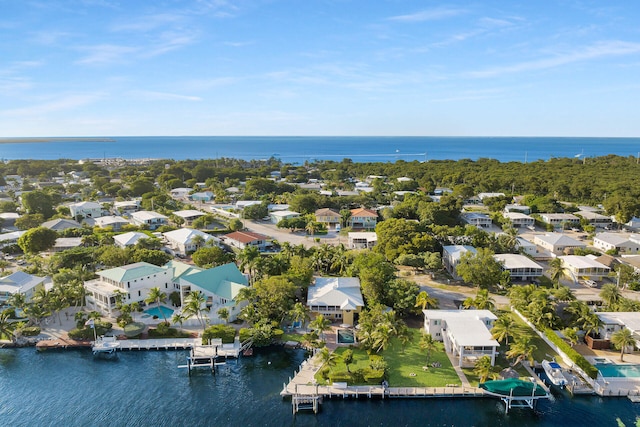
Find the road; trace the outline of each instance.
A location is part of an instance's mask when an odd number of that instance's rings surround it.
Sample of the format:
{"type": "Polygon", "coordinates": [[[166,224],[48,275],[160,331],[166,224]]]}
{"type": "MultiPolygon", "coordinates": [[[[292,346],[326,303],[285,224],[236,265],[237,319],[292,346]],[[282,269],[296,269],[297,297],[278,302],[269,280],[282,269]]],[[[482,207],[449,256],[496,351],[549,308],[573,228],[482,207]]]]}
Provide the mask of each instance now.
{"type": "Polygon", "coordinates": [[[266,235],[280,242],[288,242],[293,246],[301,244],[307,248],[325,243],[330,244],[338,244],[340,243],[347,244],[347,237],[338,235],[334,230],[325,235],[309,236],[303,231],[292,232],[286,229],[278,229],[275,224],[264,221],[256,221],[243,219],[244,226],[250,231],[266,235]],[[319,242],[315,241],[319,238],[319,242]]]}

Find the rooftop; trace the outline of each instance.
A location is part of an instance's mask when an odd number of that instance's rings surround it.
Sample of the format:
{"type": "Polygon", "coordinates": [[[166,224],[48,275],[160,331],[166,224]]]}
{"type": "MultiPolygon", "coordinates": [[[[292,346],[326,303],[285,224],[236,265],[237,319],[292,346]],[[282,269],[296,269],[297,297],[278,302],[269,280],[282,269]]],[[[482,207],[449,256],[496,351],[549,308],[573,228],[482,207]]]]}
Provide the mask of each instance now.
{"type": "Polygon", "coordinates": [[[308,287],[308,296],[307,305],[311,306],[315,305],[338,306],[344,309],[354,310],[358,307],[364,306],[364,303],[360,288],[360,279],[351,277],[317,277],[313,285],[308,287]]]}
{"type": "Polygon", "coordinates": [[[149,276],[167,271],[167,267],[161,267],[144,262],[136,263],[101,271],[96,273],[98,276],[109,279],[113,281],[121,283],[147,276],[149,276]]]}

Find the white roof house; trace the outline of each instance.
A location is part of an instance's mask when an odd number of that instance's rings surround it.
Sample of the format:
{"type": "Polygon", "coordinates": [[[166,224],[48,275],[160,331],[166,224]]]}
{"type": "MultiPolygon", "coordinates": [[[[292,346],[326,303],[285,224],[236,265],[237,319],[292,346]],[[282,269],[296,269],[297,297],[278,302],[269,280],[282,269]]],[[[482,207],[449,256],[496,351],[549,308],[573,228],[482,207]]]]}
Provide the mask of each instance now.
{"type": "Polygon", "coordinates": [[[308,293],[307,304],[312,312],[322,314],[326,317],[336,320],[340,320],[344,323],[353,325],[353,313],[358,311],[364,306],[364,302],[361,291],[359,278],[347,277],[317,277],[313,285],[309,286],[308,293]]]}
{"type": "Polygon", "coordinates": [[[483,193],[478,193],[477,196],[481,201],[487,198],[501,197],[505,196],[505,194],[501,192],[481,192],[483,193]]]}
{"type": "Polygon", "coordinates": [[[492,366],[495,364],[496,351],[500,344],[492,338],[490,330],[498,317],[488,310],[423,310],[425,331],[430,334],[436,340],[444,342],[445,350],[457,357],[459,366],[473,366],[479,358],[486,355],[490,357],[492,366]]]}
{"type": "Polygon", "coordinates": [[[488,227],[492,225],[492,221],[489,215],[477,212],[464,212],[460,214],[463,221],[471,225],[478,227],[488,227]]]}
{"type": "Polygon", "coordinates": [[[475,254],[477,252],[475,248],[471,246],[463,245],[449,245],[443,247],[443,254],[442,259],[445,269],[451,274],[454,279],[459,280],[460,278],[457,274],[456,269],[457,265],[458,265],[463,254],[467,252],[471,252],[475,254]]]}
{"type": "Polygon", "coordinates": [[[173,215],[175,215],[178,217],[182,218],[185,222],[186,225],[191,225],[192,222],[198,218],[203,216],[206,215],[205,213],[200,211],[191,209],[192,210],[182,210],[173,212],[173,215]]]}
{"type": "Polygon", "coordinates": [[[170,191],[170,193],[171,197],[177,199],[182,198],[186,198],[192,190],[191,188],[187,188],[181,187],[183,188],[175,188],[170,191]]]}
{"type": "Polygon", "coordinates": [[[38,288],[45,286],[52,281],[48,276],[42,277],[35,276],[21,271],[17,271],[4,277],[0,278],[0,303],[4,303],[14,294],[23,294],[27,302],[29,303],[33,295],[38,288]]]}
{"type": "Polygon", "coordinates": [[[140,232],[128,232],[122,234],[116,235],[113,237],[115,245],[116,245],[122,248],[129,246],[136,245],[139,240],[142,239],[151,238],[147,234],[140,232]]]}
{"type": "Polygon", "coordinates": [[[199,246],[194,241],[197,235],[203,239],[201,245],[211,240],[216,241],[214,237],[201,231],[188,228],[180,229],[164,233],[162,234],[170,247],[180,254],[186,255],[189,252],[197,250],[199,246]]]}
{"type": "Polygon", "coordinates": [[[586,244],[561,233],[548,233],[543,235],[536,235],[534,238],[534,243],[546,250],[554,254],[559,255],[563,254],[568,249],[581,248],[585,248],[586,244]]]}
{"type": "Polygon", "coordinates": [[[540,216],[543,222],[556,226],[559,226],[565,224],[577,224],[580,222],[580,218],[572,214],[560,213],[541,213],[540,216]]]}
{"type": "Polygon", "coordinates": [[[0,234],[0,247],[13,244],[16,243],[20,236],[21,237],[25,232],[26,234],[26,230],[18,230],[20,231],[16,231],[0,234]]]}
{"type": "Polygon", "coordinates": [[[640,312],[596,312],[596,314],[602,322],[602,326],[599,331],[600,335],[602,339],[611,339],[611,337],[616,331],[625,328],[629,329],[635,336],[637,341],[636,347],[640,349],[640,341],[638,338],[640,335],[640,312]]]}
{"type": "Polygon", "coordinates": [[[501,263],[504,271],[509,271],[511,275],[512,279],[525,281],[533,278],[542,276],[543,272],[543,267],[526,256],[519,254],[495,254],[493,258],[501,263]]]}
{"type": "Polygon", "coordinates": [[[76,219],[79,215],[83,218],[94,218],[102,216],[102,205],[95,202],[86,201],[84,202],[73,203],[68,205],[72,217],[76,219]]]}
{"type": "Polygon", "coordinates": [[[97,226],[101,228],[111,227],[113,231],[119,231],[122,227],[122,226],[130,224],[128,220],[120,216],[102,216],[104,217],[94,218],[93,223],[97,226]]]}
{"type": "Polygon", "coordinates": [[[348,249],[369,249],[377,244],[377,232],[348,232],[348,249]]]}
{"type": "Polygon", "coordinates": [[[269,213],[272,223],[276,224],[282,220],[285,219],[289,219],[293,218],[298,217],[301,215],[297,212],[286,210],[282,211],[274,211],[269,213]]]}
{"type": "Polygon", "coordinates": [[[593,240],[593,246],[605,252],[610,250],[614,250],[621,254],[638,254],[640,251],[640,242],[633,234],[630,238],[625,235],[616,233],[598,233],[593,240]]]}
{"type": "Polygon", "coordinates": [[[609,275],[611,269],[605,265],[589,257],[585,256],[568,255],[559,257],[562,261],[565,271],[568,271],[572,278],[576,281],[581,277],[595,280],[599,280],[609,275]]]}
{"type": "Polygon", "coordinates": [[[503,217],[511,222],[512,226],[517,227],[524,227],[533,226],[535,222],[534,218],[521,212],[513,211],[511,212],[507,212],[503,213],[503,217]]]}
{"type": "Polygon", "coordinates": [[[73,220],[58,218],[42,223],[41,226],[55,231],[60,231],[68,229],[77,228],[81,228],[82,226],[78,221],[73,220]]]}
{"type": "Polygon", "coordinates": [[[515,246],[517,250],[525,254],[535,257],[537,253],[537,246],[533,243],[521,237],[517,237],[517,241],[515,246]]]}
{"type": "Polygon", "coordinates": [[[147,226],[150,230],[154,230],[163,225],[167,224],[168,219],[165,215],[152,211],[140,211],[131,213],[131,219],[134,224],[140,226],[147,226]]]}
{"type": "Polygon", "coordinates": [[[575,212],[576,215],[581,217],[585,219],[592,225],[596,227],[602,227],[602,228],[610,226],[613,222],[611,217],[589,210],[581,211],[575,212]]]}

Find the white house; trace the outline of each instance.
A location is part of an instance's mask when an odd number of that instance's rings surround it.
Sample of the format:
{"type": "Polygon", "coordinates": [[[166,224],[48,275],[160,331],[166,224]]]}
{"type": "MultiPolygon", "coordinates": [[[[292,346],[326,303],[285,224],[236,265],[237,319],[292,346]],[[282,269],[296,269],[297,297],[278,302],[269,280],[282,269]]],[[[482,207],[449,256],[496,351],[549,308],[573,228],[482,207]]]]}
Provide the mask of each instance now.
{"type": "Polygon", "coordinates": [[[183,199],[187,198],[189,194],[192,190],[191,188],[187,188],[181,187],[183,188],[175,188],[171,190],[170,189],[170,194],[173,199],[183,199]]]}
{"type": "Polygon", "coordinates": [[[52,283],[49,276],[42,277],[36,276],[21,271],[17,271],[4,277],[0,278],[0,305],[4,304],[13,294],[20,294],[24,295],[26,302],[30,302],[34,294],[38,289],[43,288],[52,283]]]}
{"type": "Polygon", "coordinates": [[[511,212],[507,212],[503,213],[503,217],[509,221],[513,227],[529,227],[534,226],[535,222],[534,218],[530,217],[530,216],[520,212],[513,211],[511,212]]]}
{"type": "Polygon", "coordinates": [[[556,227],[567,225],[578,225],[580,222],[580,218],[572,214],[560,213],[541,213],[540,216],[543,222],[550,224],[556,227]]]}
{"type": "Polygon", "coordinates": [[[0,234],[0,247],[3,247],[11,245],[17,243],[17,241],[25,232],[26,234],[26,230],[20,230],[16,231],[5,233],[0,234]]]}
{"type": "Polygon", "coordinates": [[[151,211],[140,211],[131,213],[131,217],[132,223],[138,226],[146,226],[150,230],[154,230],[163,225],[166,225],[168,218],[164,215],[151,211]]]}
{"type": "Polygon", "coordinates": [[[620,254],[638,254],[640,251],[640,241],[637,235],[632,235],[629,237],[616,233],[599,233],[594,237],[593,242],[594,247],[604,252],[613,250],[620,254]]]}
{"type": "Polygon", "coordinates": [[[110,227],[114,231],[120,231],[124,225],[130,225],[130,222],[124,218],[120,216],[113,216],[109,215],[111,216],[106,216],[95,218],[91,221],[85,220],[89,225],[94,225],[100,228],[105,228],[110,227]]]}
{"type": "Polygon", "coordinates": [[[114,241],[115,245],[119,247],[124,248],[128,246],[133,246],[137,244],[139,240],[144,239],[150,238],[150,236],[144,233],[140,232],[125,232],[127,233],[120,234],[113,236],[114,241]]]}
{"type": "Polygon", "coordinates": [[[586,244],[561,233],[548,233],[543,235],[536,235],[534,238],[534,243],[549,252],[556,255],[560,255],[577,248],[586,248],[586,244]]]}
{"type": "Polygon", "coordinates": [[[114,202],[113,209],[113,213],[117,215],[129,215],[133,212],[140,211],[140,201],[136,200],[128,200],[126,201],[118,201],[114,202]]]}
{"type": "Polygon", "coordinates": [[[505,195],[504,193],[500,192],[480,192],[482,193],[478,193],[477,196],[481,202],[482,201],[485,200],[483,199],[498,197],[504,197],[505,195]]]}
{"type": "MultiPolygon", "coordinates": [[[[595,313],[602,322],[602,326],[599,330],[599,334],[602,339],[610,340],[613,334],[619,330],[626,328],[630,330],[636,338],[640,333],[640,312],[597,312],[595,313]]],[[[640,349],[640,340],[636,340],[636,348],[640,349]]]]}
{"type": "Polygon", "coordinates": [[[191,292],[200,291],[205,297],[204,308],[209,309],[208,314],[210,321],[216,322],[220,321],[218,311],[222,308],[226,308],[229,313],[229,321],[235,320],[246,302],[236,304],[235,299],[242,288],[248,288],[248,280],[239,270],[235,263],[229,263],[209,269],[185,274],[179,279],[180,285],[181,302],[184,305],[185,300],[191,292]]]}
{"type": "Polygon", "coordinates": [[[575,282],[580,278],[589,279],[597,281],[609,275],[611,269],[605,265],[589,257],[585,256],[567,255],[569,256],[560,256],[564,270],[570,274],[575,282]]]}
{"type": "Polygon", "coordinates": [[[458,367],[472,367],[478,359],[484,356],[490,356],[492,366],[494,365],[499,343],[492,338],[490,330],[497,317],[490,310],[423,310],[425,331],[438,341],[443,341],[446,351],[458,359],[458,367]]]}
{"type": "Polygon", "coordinates": [[[529,255],[533,257],[535,257],[537,253],[537,246],[533,243],[521,237],[517,237],[516,248],[519,251],[524,254],[529,255]]]}
{"type": "Polygon", "coordinates": [[[613,222],[611,217],[592,211],[579,211],[574,213],[575,215],[583,218],[588,221],[590,225],[601,228],[606,228],[611,226],[613,222]]]}
{"type": "Polygon", "coordinates": [[[477,252],[475,248],[471,246],[463,245],[450,245],[443,247],[443,254],[442,258],[443,264],[445,268],[454,279],[460,280],[456,270],[461,258],[463,254],[467,252],[471,252],[475,254],[477,252]]]}
{"type": "Polygon", "coordinates": [[[81,228],[82,226],[80,223],[74,220],[64,219],[55,219],[42,223],[41,226],[55,231],[62,231],[68,229],[77,228],[81,228]]]}
{"type": "Polygon", "coordinates": [[[347,277],[317,277],[314,282],[308,289],[307,305],[312,313],[321,314],[326,318],[340,322],[345,324],[354,325],[357,319],[355,314],[359,312],[364,305],[364,301],[361,293],[360,282],[359,278],[347,277]]]}
{"type": "Polygon", "coordinates": [[[87,201],[83,202],[73,203],[68,205],[72,218],[96,218],[102,216],[102,208],[101,204],[94,202],[87,201]]]}
{"type": "Polygon", "coordinates": [[[181,228],[181,229],[170,231],[163,234],[168,246],[173,249],[176,253],[185,255],[196,250],[207,242],[210,241],[217,241],[214,237],[201,231],[188,228],[181,228]],[[201,238],[196,238],[197,235],[201,238]]]}
{"type": "Polygon", "coordinates": [[[492,221],[489,215],[477,212],[464,212],[460,214],[461,219],[466,223],[478,227],[491,227],[492,221]]]}
{"type": "Polygon", "coordinates": [[[269,217],[271,218],[271,222],[275,224],[285,219],[290,219],[295,218],[300,216],[300,214],[299,213],[287,210],[283,210],[285,211],[274,211],[269,213],[269,217]]]}
{"type": "Polygon", "coordinates": [[[362,208],[351,209],[351,215],[348,220],[348,225],[353,229],[375,229],[377,223],[378,215],[375,211],[362,208]]]}
{"type": "Polygon", "coordinates": [[[531,209],[529,206],[516,204],[507,204],[504,209],[505,214],[506,213],[513,212],[517,212],[529,215],[531,213],[531,209]]]}
{"type": "Polygon", "coordinates": [[[95,310],[113,318],[116,313],[116,294],[124,293],[123,302],[127,304],[135,302],[145,305],[144,301],[147,297],[151,288],[157,287],[164,292],[170,292],[172,283],[172,270],[165,266],[161,267],[143,262],[136,263],[97,272],[98,278],[84,283],[87,292],[86,305],[89,310],[95,310]]]}
{"type": "Polygon", "coordinates": [[[348,232],[348,249],[370,249],[374,247],[377,243],[377,236],[376,232],[348,232]]]}
{"type": "Polygon", "coordinates": [[[509,271],[512,279],[518,281],[526,281],[543,275],[543,267],[526,256],[519,254],[495,254],[494,259],[501,263],[503,271],[509,271]]]}
{"type": "Polygon", "coordinates": [[[206,214],[202,212],[197,210],[182,210],[173,212],[173,214],[180,218],[184,219],[184,226],[191,226],[195,220],[205,215],[206,214]]]}

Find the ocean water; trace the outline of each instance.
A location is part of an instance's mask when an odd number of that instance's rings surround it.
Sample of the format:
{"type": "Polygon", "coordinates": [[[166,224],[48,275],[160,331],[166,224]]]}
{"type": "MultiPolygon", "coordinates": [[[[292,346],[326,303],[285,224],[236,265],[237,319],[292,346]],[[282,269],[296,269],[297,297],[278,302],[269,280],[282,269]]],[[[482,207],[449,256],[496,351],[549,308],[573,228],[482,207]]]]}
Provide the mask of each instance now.
{"type": "Polygon", "coordinates": [[[275,157],[286,163],[298,164],[315,160],[331,160],[340,161],[346,157],[355,162],[394,162],[398,160],[412,161],[492,158],[505,162],[510,161],[524,162],[549,159],[555,157],[589,157],[613,154],[624,156],[640,156],[640,138],[580,138],[470,137],[190,137],[108,137],[110,141],[99,141],[76,138],[69,140],[54,140],[49,142],[13,143],[0,143],[0,159],[54,159],[65,158],[74,159],[119,157],[129,159],[139,158],[194,159],[219,158],[264,159],[275,157]]]}
{"type": "Polygon", "coordinates": [[[0,426],[300,426],[586,426],[616,426],[618,417],[628,426],[635,425],[636,417],[640,416],[640,404],[633,404],[625,398],[571,397],[564,392],[557,392],[553,401],[541,401],[535,410],[514,409],[506,415],[501,401],[490,399],[418,399],[354,400],[337,398],[325,400],[318,415],[303,412],[293,416],[290,401],[279,397],[280,389],[305,356],[304,351],[279,349],[258,350],[254,357],[231,361],[214,375],[205,368],[189,376],[186,370],[176,368],[185,362],[187,353],[183,351],[120,352],[115,360],[94,359],[89,351],[55,351],[39,353],[32,348],[0,349],[0,426]]]}

